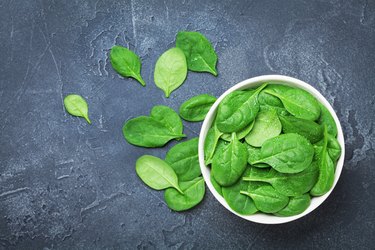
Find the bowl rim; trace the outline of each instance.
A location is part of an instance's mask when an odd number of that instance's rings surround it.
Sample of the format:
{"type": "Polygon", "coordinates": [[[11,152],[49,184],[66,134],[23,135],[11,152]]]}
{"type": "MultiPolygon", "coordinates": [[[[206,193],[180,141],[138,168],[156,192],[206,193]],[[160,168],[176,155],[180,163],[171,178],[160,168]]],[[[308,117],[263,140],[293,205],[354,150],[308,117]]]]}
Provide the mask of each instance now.
{"type": "Polygon", "coordinates": [[[219,202],[227,209],[234,214],[246,220],[262,224],[280,224],[290,222],[298,219],[310,213],[324,202],[332,192],[337,183],[342,171],[345,157],[345,143],[341,124],[334,110],[330,104],[321,93],[309,84],[301,80],[291,77],[283,75],[262,75],[247,79],[236,84],[224,92],[211,107],[204,120],[200,131],[198,149],[199,162],[203,178],[210,191],[219,202]],[[331,189],[327,193],[322,196],[312,198],[310,206],[302,213],[297,215],[286,217],[279,217],[272,215],[258,213],[251,215],[242,215],[232,210],[221,195],[214,188],[210,180],[210,168],[205,165],[204,160],[204,143],[207,132],[211,125],[219,103],[230,93],[236,90],[246,89],[252,87],[256,87],[265,82],[275,84],[281,84],[300,88],[310,93],[322,104],[327,108],[335,121],[338,130],[337,139],[341,147],[341,155],[336,164],[335,177],[333,185],[331,189]]]}

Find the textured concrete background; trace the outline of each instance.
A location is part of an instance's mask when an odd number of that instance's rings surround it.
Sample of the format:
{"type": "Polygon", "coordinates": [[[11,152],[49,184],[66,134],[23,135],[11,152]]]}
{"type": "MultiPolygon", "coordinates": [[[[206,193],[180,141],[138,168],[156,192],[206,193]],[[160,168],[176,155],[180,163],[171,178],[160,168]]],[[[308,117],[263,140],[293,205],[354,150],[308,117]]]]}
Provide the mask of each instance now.
{"type": "MultiPolygon", "coordinates": [[[[250,248],[342,248],[370,248],[374,246],[375,220],[374,122],[375,82],[375,0],[269,1],[118,1],[39,1],[5,0],[0,2],[0,160],[0,248],[11,249],[135,248],[209,249],[250,248]],[[234,216],[221,206],[208,191],[203,202],[191,211],[180,213],[171,212],[163,201],[163,193],[149,189],[137,178],[134,168],[135,161],[141,154],[152,154],[162,158],[175,141],[160,149],[147,149],[131,146],[123,139],[121,127],[128,118],[146,114],[155,104],[164,104],[176,109],[184,100],[197,94],[210,93],[218,96],[235,83],[250,77],[274,73],[290,75],[308,82],[321,91],[334,107],[344,128],[347,154],[343,173],[336,188],[329,199],[309,216],[288,224],[271,226],[250,223],[234,216]],[[153,82],[153,67],[159,55],[174,44],[175,35],[180,30],[195,30],[203,33],[213,42],[219,58],[217,79],[209,74],[189,73],[186,83],[166,99],[153,82]],[[111,68],[108,58],[109,49],[116,44],[127,46],[136,51],[143,60],[142,74],[148,86],[144,88],[133,80],[120,78],[111,68]],[[85,120],[70,116],[63,110],[63,97],[70,93],[77,93],[87,98],[92,125],[88,125],[85,120]]],[[[201,124],[184,122],[185,132],[190,138],[198,134],[201,124]]]]}

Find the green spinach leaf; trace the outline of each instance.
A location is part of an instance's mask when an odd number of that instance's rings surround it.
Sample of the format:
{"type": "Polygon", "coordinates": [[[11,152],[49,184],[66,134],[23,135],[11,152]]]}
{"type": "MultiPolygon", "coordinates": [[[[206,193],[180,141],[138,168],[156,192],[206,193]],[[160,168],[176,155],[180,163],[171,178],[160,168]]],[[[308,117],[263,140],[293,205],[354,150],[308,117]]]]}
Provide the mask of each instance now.
{"type": "MultiPolygon", "coordinates": [[[[255,187],[253,183],[244,181],[240,179],[233,185],[228,187],[222,187],[222,190],[223,196],[226,201],[231,208],[238,213],[244,215],[248,215],[256,213],[258,210],[255,206],[255,205],[252,199],[248,196],[244,195],[239,192],[242,190],[255,189],[255,187]]],[[[250,169],[248,167],[244,172],[243,176],[249,175],[248,174],[250,169]]]]}
{"type": "Polygon", "coordinates": [[[164,106],[156,106],[152,109],[150,117],[142,116],[131,119],[125,123],[122,130],[125,138],[129,143],[137,146],[148,147],[160,147],[164,145],[169,141],[173,139],[179,139],[185,137],[185,136],[182,132],[183,129],[181,120],[177,114],[173,110],[168,107],[164,106]]]}
{"type": "MultiPolygon", "coordinates": [[[[240,140],[246,137],[253,128],[255,120],[249,124],[249,125],[236,133],[238,139],[240,140]]],[[[222,139],[229,142],[231,141],[231,134],[224,134],[221,136],[221,140],[222,139]]]]}
{"type": "Polygon", "coordinates": [[[171,48],[162,54],[157,61],[155,67],[154,75],[154,79],[156,86],[164,91],[166,97],[170,96],[171,92],[178,88],[185,81],[187,74],[187,68],[186,59],[184,54],[182,50],[178,48],[171,48]]]}
{"type": "Polygon", "coordinates": [[[290,133],[292,134],[283,134],[273,138],[269,139],[265,142],[263,144],[261,148],[261,154],[260,159],[253,163],[255,164],[260,163],[265,163],[269,165],[279,172],[284,173],[297,173],[302,171],[308,167],[311,163],[313,158],[314,152],[314,148],[309,141],[300,135],[290,133]]]}
{"type": "Polygon", "coordinates": [[[141,62],[139,57],[132,51],[124,47],[120,46],[114,46],[111,48],[110,55],[110,59],[112,66],[116,72],[123,76],[124,77],[130,77],[135,79],[143,86],[145,86],[145,83],[141,76],[140,72],[141,70],[141,62]]]}
{"type": "Polygon", "coordinates": [[[204,197],[205,193],[205,186],[204,181],[202,177],[198,177],[190,181],[180,182],[179,184],[184,194],[182,194],[173,188],[168,188],[165,192],[164,197],[168,207],[175,211],[184,211],[190,209],[194,207],[200,203],[204,197]]]}
{"type": "Polygon", "coordinates": [[[235,91],[227,95],[218,106],[218,111],[216,120],[216,124],[219,130],[225,133],[237,132],[249,125],[255,118],[259,110],[259,105],[257,96],[260,91],[267,85],[263,84],[255,90],[251,91],[235,91]]]}
{"type": "Polygon", "coordinates": [[[264,91],[269,94],[270,94],[279,98],[288,112],[295,116],[295,117],[313,121],[318,119],[320,115],[320,108],[317,100],[309,93],[301,89],[296,88],[292,88],[288,90],[278,93],[270,89],[264,91]]]}
{"type": "Polygon", "coordinates": [[[337,128],[336,123],[330,112],[328,110],[323,104],[319,103],[319,104],[321,111],[320,118],[319,116],[318,123],[322,125],[324,125],[324,123],[327,127],[328,133],[334,136],[335,138],[337,135],[337,128]]]}
{"type": "Polygon", "coordinates": [[[210,173],[210,180],[213,186],[218,193],[222,196],[223,196],[222,188],[217,182],[214,177],[212,173],[212,170],[210,173]]]}
{"type": "Polygon", "coordinates": [[[216,62],[217,64],[217,56],[214,49],[209,41],[205,36],[198,32],[186,32],[178,32],[176,39],[176,47],[180,48],[184,53],[187,59],[188,69],[192,71],[201,72],[208,72],[217,77],[216,62]]]}
{"type": "Polygon", "coordinates": [[[242,175],[246,167],[247,163],[247,150],[245,145],[240,142],[237,138],[235,132],[232,135],[232,141],[228,144],[218,149],[213,158],[212,166],[212,170],[214,177],[218,183],[222,186],[229,186],[235,183],[242,175]]]}
{"type": "Polygon", "coordinates": [[[301,135],[308,139],[311,143],[315,143],[321,140],[323,136],[323,127],[317,123],[316,122],[291,116],[279,116],[280,120],[282,124],[282,129],[285,134],[290,133],[296,133],[301,135]]]}
{"type": "Polygon", "coordinates": [[[180,189],[177,176],[172,168],[164,161],[159,158],[149,155],[143,155],[137,160],[136,165],[136,173],[145,184],[152,188],[156,190],[160,190],[172,187],[182,194],[184,192],[180,189]]]}
{"type": "Polygon", "coordinates": [[[259,168],[267,168],[271,167],[267,164],[263,163],[259,163],[255,164],[254,162],[258,161],[260,158],[261,153],[261,149],[259,148],[254,147],[246,143],[246,145],[248,153],[248,163],[252,166],[259,168]]]}
{"type": "Polygon", "coordinates": [[[79,95],[74,94],[70,94],[64,98],[64,106],[68,113],[74,116],[83,117],[90,125],[91,123],[91,122],[88,116],[88,107],[87,103],[84,98],[79,95]]]}
{"type": "Polygon", "coordinates": [[[275,213],[276,216],[291,216],[295,215],[300,214],[306,210],[309,206],[311,201],[310,195],[308,194],[304,194],[299,196],[294,197],[290,197],[290,198],[289,202],[287,206],[281,210],[275,213]]]}
{"type": "Polygon", "coordinates": [[[286,196],[296,196],[301,195],[310,191],[317,181],[318,175],[318,168],[314,161],[310,166],[301,172],[293,174],[287,174],[281,173],[273,169],[262,169],[252,168],[248,176],[246,176],[242,179],[245,181],[255,181],[266,182],[270,184],[274,187],[277,192],[286,196]]]}
{"type": "Polygon", "coordinates": [[[194,97],[184,102],[180,107],[179,112],[181,117],[185,120],[195,122],[204,120],[205,117],[209,110],[216,100],[217,98],[213,96],[207,94],[203,94],[194,97]]]}
{"type": "Polygon", "coordinates": [[[255,119],[254,127],[250,132],[245,138],[246,142],[250,145],[256,147],[261,147],[264,142],[269,139],[278,136],[281,132],[282,126],[278,117],[276,111],[262,111],[264,112],[259,112],[255,119]]]}
{"type": "Polygon", "coordinates": [[[318,179],[316,183],[312,189],[311,188],[310,194],[314,196],[319,196],[323,195],[329,191],[333,185],[334,181],[334,175],[335,169],[334,164],[332,160],[329,156],[327,149],[328,139],[327,127],[325,125],[324,130],[324,142],[322,147],[320,148],[316,148],[317,151],[316,154],[319,170],[319,174],[318,179]]]}
{"type": "Polygon", "coordinates": [[[204,148],[205,164],[207,165],[211,164],[219,139],[222,134],[217,128],[215,124],[208,130],[205,140],[204,148]]]}
{"type": "Polygon", "coordinates": [[[272,186],[268,184],[264,184],[255,189],[253,189],[241,190],[240,193],[247,196],[251,197],[257,208],[259,210],[265,213],[275,213],[279,211],[285,207],[288,203],[289,202],[289,198],[277,192],[272,186]]]}
{"type": "Polygon", "coordinates": [[[193,139],[177,144],[174,146],[167,152],[165,160],[174,170],[176,173],[180,182],[183,181],[189,181],[201,175],[198,157],[198,138],[193,138],[193,139]]]}

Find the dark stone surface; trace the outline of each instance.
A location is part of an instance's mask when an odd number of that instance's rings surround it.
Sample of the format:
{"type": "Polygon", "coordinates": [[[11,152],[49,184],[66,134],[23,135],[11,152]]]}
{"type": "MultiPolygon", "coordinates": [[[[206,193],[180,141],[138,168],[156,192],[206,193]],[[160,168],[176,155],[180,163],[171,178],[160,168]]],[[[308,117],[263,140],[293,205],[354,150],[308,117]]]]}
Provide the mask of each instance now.
{"type": "MultiPolygon", "coordinates": [[[[34,248],[39,249],[106,248],[113,249],[136,248],[209,249],[260,248],[325,249],[370,248],[374,246],[375,220],[374,122],[375,68],[375,0],[269,1],[72,1],[5,1],[0,2],[0,50],[1,54],[0,71],[0,247],[6,249],[34,248]],[[164,104],[176,109],[186,99],[199,93],[210,93],[218,96],[235,83],[253,76],[276,73],[285,74],[307,81],[322,92],[335,108],[345,131],[347,156],[341,178],[330,198],[309,216],[288,224],[270,226],[251,223],[234,216],[219,204],[209,192],[199,207],[184,213],[171,212],[163,201],[163,193],[149,189],[137,178],[134,168],[135,161],[141,154],[152,154],[162,158],[175,141],[160,149],[147,149],[131,146],[122,138],[121,127],[126,119],[147,113],[155,104],[164,104]],[[219,58],[217,78],[207,74],[190,73],[184,85],[166,99],[153,82],[153,67],[159,55],[174,44],[174,38],[178,30],[199,30],[213,42],[219,58]],[[120,78],[113,70],[108,60],[108,51],[115,44],[128,46],[139,54],[143,61],[142,74],[148,86],[144,88],[133,80],[120,78]],[[70,93],[79,93],[88,100],[92,125],[88,125],[84,120],[70,116],[63,109],[63,97],[70,93]]],[[[186,132],[190,138],[198,134],[201,123],[184,123],[186,132]]]]}

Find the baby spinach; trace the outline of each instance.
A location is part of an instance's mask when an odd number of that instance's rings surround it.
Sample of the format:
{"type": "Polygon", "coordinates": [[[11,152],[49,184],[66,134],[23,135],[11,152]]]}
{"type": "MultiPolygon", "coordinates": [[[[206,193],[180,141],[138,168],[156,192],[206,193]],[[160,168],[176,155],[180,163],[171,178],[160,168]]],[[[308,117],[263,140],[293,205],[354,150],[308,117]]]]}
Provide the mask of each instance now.
{"type": "Polygon", "coordinates": [[[288,203],[289,202],[289,198],[277,192],[272,186],[268,184],[264,184],[254,189],[241,190],[240,193],[247,196],[251,197],[257,209],[265,213],[275,213],[279,211],[285,207],[288,203]]]}
{"type": "Polygon", "coordinates": [[[316,183],[312,189],[311,188],[310,194],[314,196],[320,196],[328,192],[331,188],[333,184],[334,180],[334,170],[335,172],[334,164],[332,160],[329,156],[327,149],[328,139],[327,127],[325,125],[324,130],[324,139],[323,146],[319,148],[316,148],[317,152],[316,153],[319,170],[319,174],[318,179],[316,183]]]}
{"type": "Polygon", "coordinates": [[[232,133],[232,140],[230,143],[219,148],[213,157],[212,168],[213,175],[217,182],[222,186],[229,186],[235,183],[242,175],[246,167],[247,163],[247,151],[246,146],[239,141],[236,136],[236,133],[232,133]]]}
{"type": "Polygon", "coordinates": [[[314,153],[314,148],[309,141],[300,135],[290,133],[292,134],[283,134],[273,138],[269,139],[262,144],[261,151],[260,159],[254,162],[254,164],[261,163],[265,163],[269,165],[279,172],[284,173],[297,173],[302,171],[308,167],[312,161],[314,153]]]}
{"type": "Polygon", "coordinates": [[[245,138],[246,142],[250,145],[256,147],[261,147],[264,142],[269,139],[278,136],[281,132],[282,126],[278,117],[276,111],[272,110],[268,111],[259,112],[255,119],[254,127],[245,138]]]}
{"type": "Polygon", "coordinates": [[[64,106],[68,113],[74,116],[83,117],[90,125],[91,123],[91,122],[88,116],[88,107],[87,103],[84,98],[79,95],[73,94],[69,94],[71,95],[67,95],[64,99],[64,106]]]}
{"type": "Polygon", "coordinates": [[[218,106],[218,111],[216,119],[216,124],[219,130],[225,133],[237,132],[249,125],[255,118],[259,110],[258,93],[268,84],[263,84],[255,90],[249,91],[235,91],[227,95],[218,106]]]}
{"type": "Polygon", "coordinates": [[[292,174],[287,174],[281,173],[273,169],[264,169],[252,168],[248,176],[246,176],[242,179],[245,181],[253,181],[266,182],[272,185],[278,193],[288,196],[296,196],[301,195],[311,190],[317,181],[318,175],[318,170],[317,166],[314,162],[307,168],[303,171],[298,173],[292,174]]]}
{"type": "MultiPolygon", "coordinates": [[[[255,206],[255,205],[252,199],[248,196],[241,194],[240,191],[243,190],[254,189],[254,183],[244,181],[240,179],[233,185],[228,187],[222,187],[222,190],[223,196],[226,201],[231,208],[238,213],[244,215],[248,215],[256,213],[258,210],[255,206]]],[[[244,176],[248,175],[249,171],[249,167],[248,169],[246,169],[243,175],[244,176]]]]}
{"type": "Polygon", "coordinates": [[[185,31],[183,32],[178,32],[176,39],[176,47],[180,48],[184,53],[186,57],[187,61],[188,69],[192,71],[201,72],[208,72],[217,77],[216,62],[217,64],[217,56],[214,49],[209,41],[205,36],[198,32],[189,32],[185,31]]]}
{"type": "Polygon", "coordinates": [[[166,154],[165,161],[173,168],[176,173],[178,177],[179,181],[189,181],[201,175],[198,157],[198,138],[193,138],[193,139],[177,144],[170,149],[166,154]]]}
{"type": "MultiPolygon", "coordinates": [[[[253,122],[252,122],[246,127],[236,133],[238,139],[240,140],[246,137],[253,128],[255,119],[253,122]]],[[[226,141],[230,141],[231,139],[231,134],[224,134],[221,136],[221,140],[222,139],[226,141]]]]}
{"type": "Polygon", "coordinates": [[[166,97],[170,96],[171,92],[178,88],[185,81],[187,74],[187,68],[186,59],[184,54],[182,50],[178,48],[171,48],[162,54],[157,61],[155,67],[154,75],[154,79],[156,86],[164,91],[166,97]]]}
{"type": "Polygon", "coordinates": [[[319,104],[321,111],[320,118],[319,116],[318,122],[319,124],[324,125],[324,123],[327,127],[327,130],[329,134],[333,135],[335,138],[337,135],[337,128],[336,123],[330,112],[328,110],[323,104],[319,103],[319,104]]]}
{"type": "Polygon", "coordinates": [[[209,110],[216,100],[217,98],[213,96],[207,94],[203,94],[191,98],[183,103],[180,107],[179,112],[181,117],[185,120],[195,122],[204,120],[205,117],[209,110]]]}
{"type": "Polygon", "coordinates": [[[320,108],[318,103],[316,99],[312,95],[305,91],[301,89],[296,88],[292,88],[285,91],[278,93],[274,90],[270,89],[265,90],[266,93],[270,94],[279,98],[288,112],[295,116],[295,117],[313,121],[318,119],[320,115],[320,108]]]}
{"type": "Polygon", "coordinates": [[[209,129],[206,136],[205,141],[204,148],[204,152],[205,164],[207,165],[211,164],[219,139],[222,134],[217,128],[215,124],[214,126],[209,129]]]}
{"type": "Polygon", "coordinates": [[[169,188],[165,191],[164,196],[166,202],[169,208],[175,211],[184,211],[192,208],[200,203],[204,197],[205,193],[205,187],[204,180],[202,177],[198,177],[190,181],[180,182],[179,184],[183,192],[183,194],[179,192],[173,188],[169,188]]]}
{"type": "Polygon", "coordinates": [[[294,197],[290,197],[290,198],[289,202],[287,206],[281,210],[275,213],[276,216],[291,216],[299,214],[303,212],[309,207],[311,200],[311,198],[309,194],[305,194],[298,196],[294,197]]]}
{"type": "Polygon", "coordinates": [[[282,128],[284,133],[296,133],[301,135],[308,139],[311,143],[315,143],[321,140],[323,136],[323,127],[317,123],[316,122],[291,116],[279,116],[280,120],[282,124],[282,128]]]}
{"type": "Polygon", "coordinates": [[[179,139],[186,136],[182,133],[183,129],[181,120],[174,110],[173,110],[168,107],[159,105],[161,106],[156,106],[151,110],[151,114],[149,117],[145,116],[136,117],[126,122],[123,127],[123,134],[126,140],[130,143],[137,146],[148,147],[160,147],[164,145],[169,141],[173,139],[179,139]]]}
{"type": "MultiPolygon", "coordinates": [[[[258,98],[259,103],[260,107],[260,111],[267,111],[274,110],[276,111],[278,115],[285,115],[289,114],[284,107],[280,99],[272,95],[268,94],[267,94],[264,90],[259,93],[258,98]]],[[[279,88],[275,88],[274,86],[278,87],[279,86],[285,87],[286,89],[290,88],[284,85],[278,85],[270,84],[264,89],[276,89],[277,92],[279,88]]]]}
{"type": "Polygon", "coordinates": [[[222,189],[222,188],[217,182],[214,177],[212,173],[212,170],[210,173],[210,180],[213,186],[218,193],[222,196],[223,196],[222,189]]]}
{"type": "Polygon", "coordinates": [[[172,187],[178,191],[179,193],[184,194],[180,187],[178,183],[178,179],[176,174],[172,168],[164,161],[159,158],[149,155],[143,155],[137,160],[136,165],[136,173],[145,184],[152,188],[156,190],[160,190],[172,187]]]}
{"type": "Polygon", "coordinates": [[[139,57],[132,51],[124,47],[120,46],[114,46],[111,48],[110,55],[110,59],[112,66],[116,72],[123,76],[124,77],[130,77],[135,79],[143,86],[145,86],[145,83],[141,76],[140,72],[141,70],[141,62],[139,57]]]}
{"type": "MultiPolygon", "coordinates": [[[[328,138],[327,145],[327,150],[330,157],[334,163],[338,160],[341,155],[341,147],[339,143],[336,138],[332,135],[331,134],[327,134],[327,140],[328,138]]],[[[322,148],[324,144],[324,139],[322,139],[322,140],[315,144],[314,147],[318,147],[322,148]]],[[[328,129],[327,127],[327,131],[328,133],[328,129]]]]}

